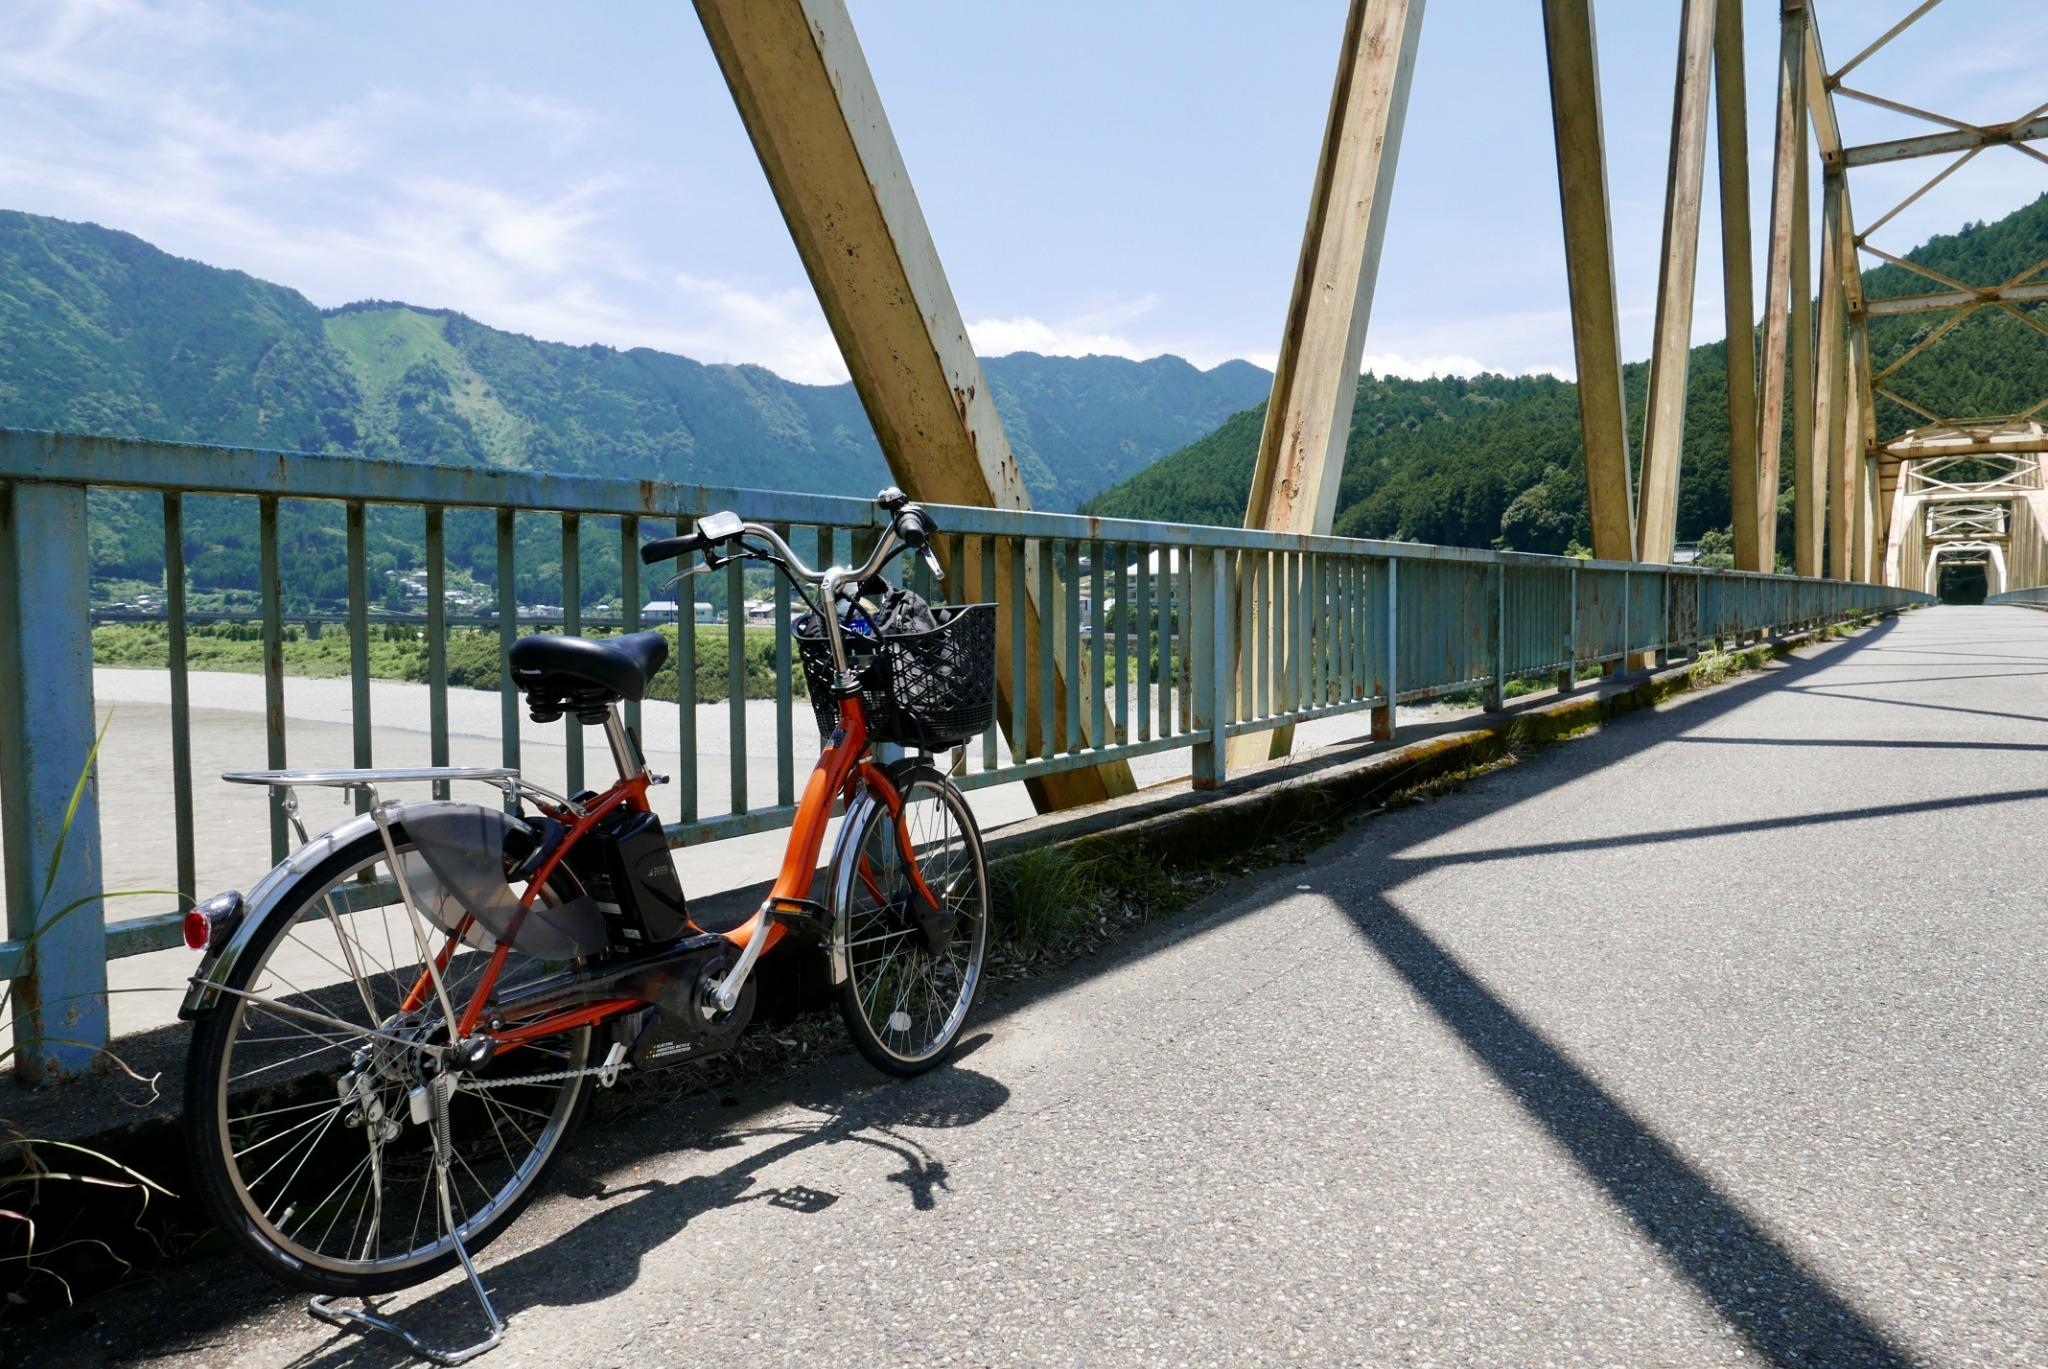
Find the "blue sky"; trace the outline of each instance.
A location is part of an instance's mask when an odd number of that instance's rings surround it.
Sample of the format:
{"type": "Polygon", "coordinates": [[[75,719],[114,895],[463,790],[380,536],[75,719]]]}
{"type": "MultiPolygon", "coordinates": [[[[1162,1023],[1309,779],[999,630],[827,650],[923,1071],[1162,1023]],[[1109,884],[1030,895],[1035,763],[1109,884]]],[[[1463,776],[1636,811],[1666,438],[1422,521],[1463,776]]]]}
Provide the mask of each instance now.
{"type": "MultiPolygon", "coordinates": [[[[227,0],[8,0],[0,25],[0,204],[134,231],[170,251],[293,286],[324,306],[372,296],[446,307],[546,339],[662,347],[709,361],[757,361],[799,380],[830,382],[845,374],[692,10],[682,3],[256,5],[227,0]]],[[[849,0],[855,21],[977,348],[1271,361],[1292,273],[1345,10],[1344,3],[947,5],[928,0],[849,0]]],[[[1570,370],[1572,353],[1536,0],[1434,0],[1425,24],[1366,364],[1393,373],[1570,370]]],[[[1598,8],[1623,327],[1633,356],[1648,351],[1676,50],[1678,0],[1605,0],[1598,8]]],[[[2047,99],[2048,7],[2035,0],[1949,0],[1856,75],[1866,87],[1978,122],[2010,119],[2047,99]]],[[[2048,165],[1993,148],[1880,235],[1893,251],[1968,219],[1996,217],[2048,190],[2048,165]]],[[[1748,0],[1753,181],[1760,272],[1777,0],[1748,0]]],[[[1911,8],[1908,0],[1819,0],[1829,57],[1838,64],[1911,8]]],[[[1694,334],[1704,341],[1722,333],[1712,161],[1694,334]]],[[[1918,165],[1856,173],[1857,212],[1867,221],[1911,189],[1918,165]]],[[[1920,122],[1856,106],[1844,120],[1851,142],[1927,131],[1920,122]]]]}

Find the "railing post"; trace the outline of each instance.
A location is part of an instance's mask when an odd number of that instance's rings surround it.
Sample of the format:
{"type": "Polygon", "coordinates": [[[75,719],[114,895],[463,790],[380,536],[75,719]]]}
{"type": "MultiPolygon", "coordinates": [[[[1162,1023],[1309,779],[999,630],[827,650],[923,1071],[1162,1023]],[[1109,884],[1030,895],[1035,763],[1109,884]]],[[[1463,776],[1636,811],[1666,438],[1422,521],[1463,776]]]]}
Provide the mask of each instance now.
{"type": "Polygon", "coordinates": [[[1669,665],[1673,658],[1672,646],[1673,638],[1671,613],[1672,608],[1671,574],[1668,570],[1660,573],[1659,577],[1662,606],[1662,621],[1661,640],[1656,651],[1656,663],[1660,666],[1669,665]]]}
{"type": "Polygon", "coordinates": [[[1387,604],[1384,625],[1384,642],[1383,655],[1386,696],[1384,704],[1372,710],[1370,735],[1373,740],[1392,741],[1396,734],[1396,715],[1398,691],[1398,610],[1399,593],[1398,559],[1389,557],[1386,563],[1387,604]]]}
{"type": "Polygon", "coordinates": [[[1506,585],[1507,565],[1503,562],[1495,565],[1493,664],[1491,680],[1483,701],[1484,711],[1499,712],[1504,706],[1506,674],[1505,637],[1506,585]]]}
{"type": "Polygon", "coordinates": [[[1630,610],[1632,597],[1630,572],[1624,569],[1621,573],[1620,601],[1621,605],[1621,655],[1616,667],[1616,673],[1626,674],[1632,667],[1630,610]]]}
{"type": "Polygon", "coordinates": [[[103,890],[97,778],[88,778],[67,829],[67,809],[95,744],[86,493],[84,487],[23,482],[0,488],[0,826],[4,826],[8,938],[25,944],[13,1001],[18,1072],[35,1084],[82,1073],[93,1066],[108,1038],[105,910],[89,901],[66,914],[72,904],[93,899],[103,890]]]}
{"type": "Polygon", "coordinates": [[[1221,548],[1192,550],[1193,588],[1193,631],[1192,680],[1195,730],[1200,738],[1193,748],[1192,781],[1196,789],[1212,789],[1221,785],[1226,775],[1227,730],[1234,655],[1228,640],[1232,624],[1229,554],[1221,548]]]}
{"type": "Polygon", "coordinates": [[[1578,652],[1577,590],[1579,575],[1579,568],[1575,562],[1569,569],[1568,577],[1567,662],[1558,675],[1556,686],[1559,693],[1569,693],[1575,688],[1578,652]]]}

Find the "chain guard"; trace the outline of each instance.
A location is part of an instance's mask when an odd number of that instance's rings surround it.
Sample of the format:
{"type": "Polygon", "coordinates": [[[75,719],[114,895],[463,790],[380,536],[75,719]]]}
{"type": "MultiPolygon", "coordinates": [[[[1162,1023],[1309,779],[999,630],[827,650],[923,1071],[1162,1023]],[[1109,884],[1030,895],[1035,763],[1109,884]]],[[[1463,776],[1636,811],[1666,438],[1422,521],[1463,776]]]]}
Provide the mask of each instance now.
{"type": "Polygon", "coordinates": [[[755,981],[751,975],[731,1013],[717,1013],[710,988],[730,972],[737,957],[726,951],[678,969],[694,969],[697,973],[676,973],[658,985],[642,983],[641,992],[652,990],[653,1006],[620,1018],[616,1038],[628,1045],[627,1059],[639,1074],[656,1071],[723,1053],[734,1045],[751,1019],[757,998],[755,981]]]}

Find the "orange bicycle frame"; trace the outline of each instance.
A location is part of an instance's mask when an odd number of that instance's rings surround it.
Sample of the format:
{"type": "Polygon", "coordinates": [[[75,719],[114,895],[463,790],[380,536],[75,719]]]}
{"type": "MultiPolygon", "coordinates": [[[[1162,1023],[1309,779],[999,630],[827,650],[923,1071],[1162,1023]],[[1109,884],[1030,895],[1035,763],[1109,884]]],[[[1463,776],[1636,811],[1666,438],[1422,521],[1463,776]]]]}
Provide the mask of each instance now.
{"type": "MultiPolygon", "coordinates": [[[[775,913],[800,907],[807,900],[836,801],[865,785],[893,817],[900,817],[903,799],[882,768],[868,755],[868,729],[858,697],[839,702],[839,723],[820,755],[798,804],[779,872],[767,898],[749,921],[721,935],[743,954],[758,937],[762,939],[755,960],[774,948],[789,930],[775,913]]],[[[638,774],[624,776],[578,813],[541,804],[547,815],[570,826],[566,837],[534,873],[521,900],[521,919],[572,849],[608,814],[620,806],[647,812],[650,778],[643,767],[638,774]]],[[[615,998],[582,1005],[532,1021],[485,1031],[502,1048],[552,1036],[647,1006],[641,999],[615,998]]],[[[458,1016],[457,1029],[462,1038],[473,1036],[482,1022],[519,925],[515,918],[458,1016]]],[[[937,909],[940,900],[924,883],[904,824],[895,822],[897,841],[918,896],[937,909]]],[[[423,1007],[432,991],[432,975],[423,969],[403,1004],[408,1011],[423,1007]]],[[[467,918],[449,936],[435,958],[435,971],[444,970],[468,928],[467,918]]],[[[880,900],[882,893],[863,856],[858,875],[880,900]]],[[[691,922],[689,930],[701,934],[706,930],[691,922]]]]}

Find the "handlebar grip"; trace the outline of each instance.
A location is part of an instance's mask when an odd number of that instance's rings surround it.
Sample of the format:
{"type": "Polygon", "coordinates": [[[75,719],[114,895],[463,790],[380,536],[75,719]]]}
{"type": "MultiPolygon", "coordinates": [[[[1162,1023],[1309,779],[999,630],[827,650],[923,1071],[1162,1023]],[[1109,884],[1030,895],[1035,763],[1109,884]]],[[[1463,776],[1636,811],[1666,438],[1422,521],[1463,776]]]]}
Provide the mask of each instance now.
{"type": "Polygon", "coordinates": [[[688,534],[659,538],[644,544],[639,550],[643,563],[651,565],[661,561],[672,560],[703,548],[706,544],[702,537],[693,532],[688,534]]]}
{"type": "Polygon", "coordinates": [[[898,511],[894,520],[894,530],[898,538],[910,547],[921,548],[938,529],[936,522],[922,506],[910,504],[898,511]]]}

